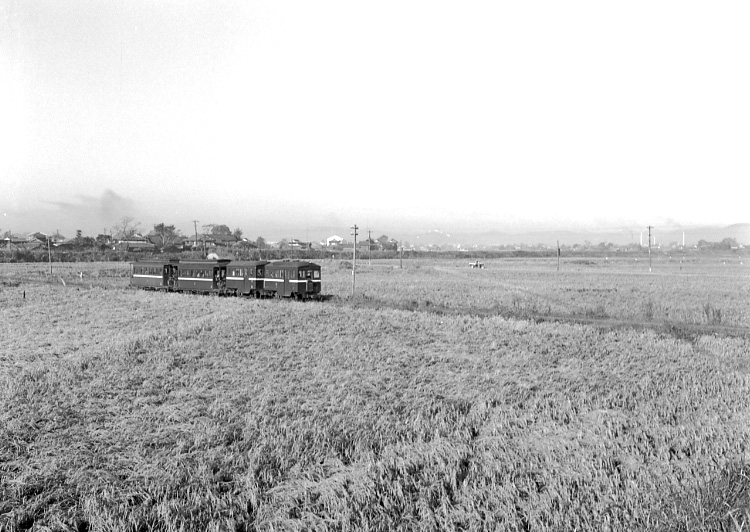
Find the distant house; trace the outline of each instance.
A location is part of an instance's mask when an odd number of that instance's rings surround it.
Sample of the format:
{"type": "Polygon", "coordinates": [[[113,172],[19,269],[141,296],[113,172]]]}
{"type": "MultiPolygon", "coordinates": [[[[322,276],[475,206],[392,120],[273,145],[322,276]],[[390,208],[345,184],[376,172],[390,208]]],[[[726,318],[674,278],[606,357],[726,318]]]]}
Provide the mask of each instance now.
{"type": "Polygon", "coordinates": [[[343,244],[344,240],[343,238],[337,235],[334,235],[326,239],[326,246],[339,246],[343,244]]]}
{"type": "MultiPolygon", "coordinates": [[[[233,235],[218,234],[220,235],[210,235],[213,241],[214,245],[221,246],[228,246],[236,244],[238,242],[238,238],[233,235]]],[[[209,235],[206,235],[207,240],[209,237],[209,235]]]]}
{"type": "Polygon", "coordinates": [[[0,251],[16,252],[21,251],[31,251],[43,248],[44,244],[37,240],[30,241],[18,235],[11,235],[0,239],[0,251]]]}
{"type": "Polygon", "coordinates": [[[134,252],[143,251],[153,251],[157,248],[155,245],[148,241],[148,239],[140,235],[136,234],[120,240],[113,246],[113,250],[118,251],[136,251],[134,252]]]}
{"type": "Polygon", "coordinates": [[[25,241],[30,242],[38,241],[46,243],[48,239],[52,244],[65,242],[67,240],[64,236],[57,232],[51,235],[41,232],[34,232],[27,235],[25,241]]]}
{"type": "Polygon", "coordinates": [[[140,252],[153,251],[157,248],[151,243],[146,241],[121,241],[112,248],[118,251],[140,252]]]}
{"type": "MultiPolygon", "coordinates": [[[[366,239],[365,241],[357,241],[357,252],[361,252],[370,250],[370,247],[366,239]]],[[[342,250],[352,252],[354,246],[354,242],[348,242],[343,244],[342,250]]]]}
{"type": "Polygon", "coordinates": [[[66,241],[68,239],[57,231],[49,237],[53,244],[59,244],[66,241]]]}
{"type": "Polygon", "coordinates": [[[289,248],[294,249],[311,249],[312,247],[311,243],[307,242],[304,242],[297,239],[292,239],[288,244],[289,248]]]}
{"type": "Polygon", "coordinates": [[[57,242],[53,244],[56,249],[61,250],[71,250],[75,248],[76,247],[74,242],[72,241],[65,241],[61,242],[57,242]]]}
{"type": "Polygon", "coordinates": [[[27,241],[31,242],[35,241],[46,242],[48,237],[48,235],[44,233],[40,232],[35,232],[33,233],[29,233],[27,236],[27,241]]]}
{"type": "Polygon", "coordinates": [[[387,237],[386,235],[383,235],[376,240],[380,245],[382,250],[387,250],[394,251],[398,249],[399,245],[398,241],[392,238],[387,237]]]}
{"type": "Polygon", "coordinates": [[[256,242],[252,241],[247,238],[241,238],[237,243],[237,245],[243,248],[252,249],[257,249],[258,247],[256,242]]]}

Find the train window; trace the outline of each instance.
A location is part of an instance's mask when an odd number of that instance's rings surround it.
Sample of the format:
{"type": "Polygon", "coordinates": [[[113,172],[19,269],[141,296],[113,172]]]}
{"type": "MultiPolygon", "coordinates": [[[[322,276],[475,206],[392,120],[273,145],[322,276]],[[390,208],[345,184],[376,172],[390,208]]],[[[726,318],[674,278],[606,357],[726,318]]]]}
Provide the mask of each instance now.
{"type": "Polygon", "coordinates": [[[314,280],[315,279],[319,279],[320,277],[320,271],[316,270],[313,273],[314,280]]]}

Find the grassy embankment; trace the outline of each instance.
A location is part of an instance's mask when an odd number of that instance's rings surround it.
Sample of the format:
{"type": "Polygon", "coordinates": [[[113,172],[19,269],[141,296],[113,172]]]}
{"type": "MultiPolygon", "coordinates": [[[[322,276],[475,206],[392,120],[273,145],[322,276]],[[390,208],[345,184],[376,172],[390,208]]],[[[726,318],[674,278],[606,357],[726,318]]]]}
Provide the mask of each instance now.
{"type": "MultiPolygon", "coordinates": [[[[543,284],[541,272],[488,267],[471,278],[456,265],[426,265],[406,271],[373,267],[357,276],[364,297],[346,304],[350,277],[332,264],[323,272],[339,304],[298,304],[274,301],[252,301],[124,291],[118,272],[102,275],[103,283],[32,284],[6,285],[0,289],[1,317],[9,326],[0,358],[0,526],[10,529],[109,530],[393,529],[494,528],[513,530],[605,529],[740,530],[750,522],[747,468],[750,415],[748,339],[701,335],[682,340],[647,329],[602,329],[581,325],[431,311],[435,309],[483,307],[472,285],[492,286],[497,308],[517,294],[554,302],[570,293],[584,309],[598,286],[627,292],[627,285],[600,280],[596,271],[576,286],[573,274],[560,284],[543,284]],[[416,299],[419,312],[358,304],[380,298],[385,307],[416,299]],[[427,288],[435,277],[442,279],[441,290],[427,288]]],[[[640,276],[630,287],[646,285],[664,306],[697,300],[696,321],[705,295],[734,317],[746,315],[741,302],[721,297],[724,287],[748,290],[743,278],[710,278],[704,293],[669,298],[640,276]]],[[[614,302],[607,315],[618,315],[614,302]]]]}

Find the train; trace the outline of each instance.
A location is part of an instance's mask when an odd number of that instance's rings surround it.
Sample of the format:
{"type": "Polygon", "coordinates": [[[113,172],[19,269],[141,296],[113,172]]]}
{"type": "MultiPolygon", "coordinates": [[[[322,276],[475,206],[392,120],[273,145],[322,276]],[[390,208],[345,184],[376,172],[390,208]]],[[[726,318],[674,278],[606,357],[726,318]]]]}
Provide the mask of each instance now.
{"type": "Polygon", "coordinates": [[[138,289],[230,296],[241,296],[259,298],[288,298],[300,300],[321,299],[321,265],[305,261],[240,261],[228,259],[213,259],[191,260],[172,259],[168,260],[147,259],[131,262],[130,285],[138,289]]]}

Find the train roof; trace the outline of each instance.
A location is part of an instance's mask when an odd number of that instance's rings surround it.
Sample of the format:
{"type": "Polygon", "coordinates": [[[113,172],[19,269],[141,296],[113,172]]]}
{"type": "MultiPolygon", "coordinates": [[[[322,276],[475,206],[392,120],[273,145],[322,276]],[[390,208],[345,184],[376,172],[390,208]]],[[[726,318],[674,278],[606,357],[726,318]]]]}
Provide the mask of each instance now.
{"type": "Polygon", "coordinates": [[[190,260],[179,260],[179,265],[202,266],[225,265],[232,261],[229,259],[194,259],[190,260]]]}
{"type": "Polygon", "coordinates": [[[269,261],[265,261],[263,260],[259,261],[245,260],[232,260],[229,265],[246,266],[256,266],[269,264],[269,261]]]}
{"type": "Polygon", "coordinates": [[[134,265],[153,264],[165,265],[166,264],[177,264],[180,262],[179,259],[165,259],[149,258],[144,259],[138,259],[130,263],[134,265]]]}
{"type": "Polygon", "coordinates": [[[317,264],[306,261],[276,261],[268,264],[266,268],[275,268],[279,269],[288,268],[294,269],[295,268],[304,268],[308,267],[319,268],[321,267],[317,264]]]}

